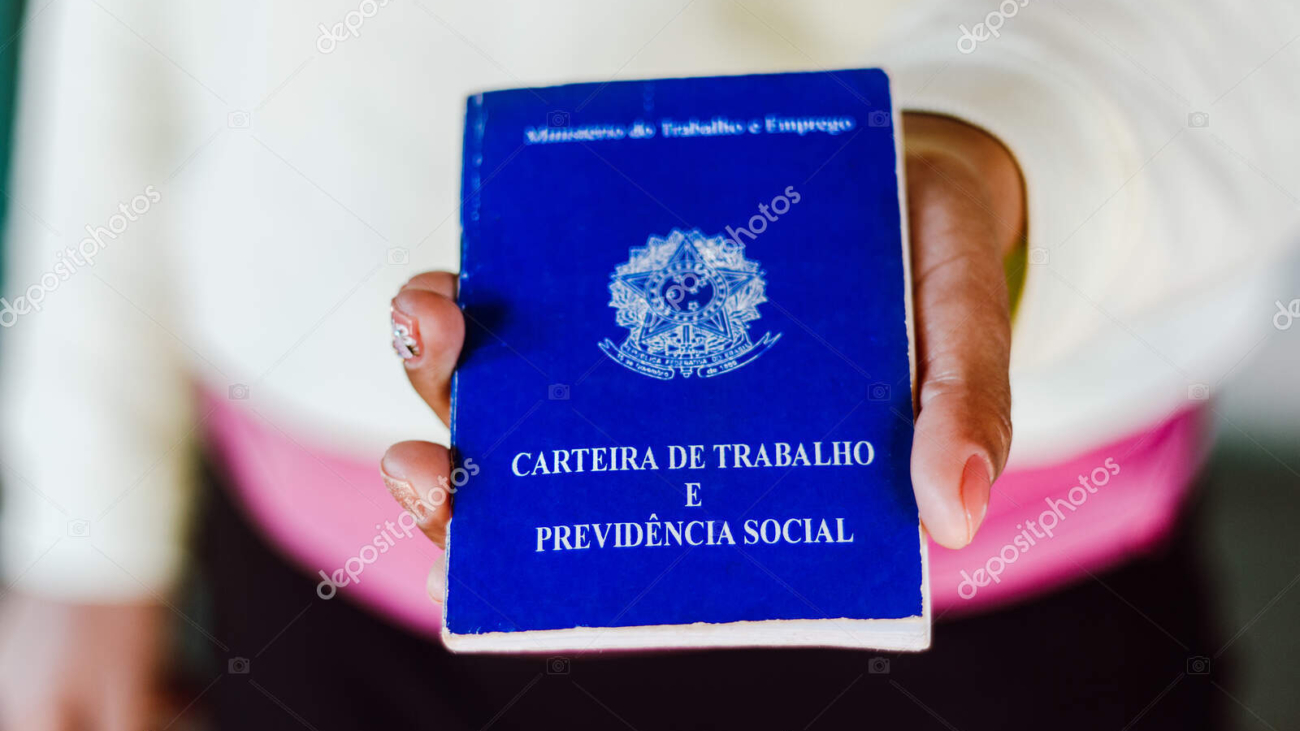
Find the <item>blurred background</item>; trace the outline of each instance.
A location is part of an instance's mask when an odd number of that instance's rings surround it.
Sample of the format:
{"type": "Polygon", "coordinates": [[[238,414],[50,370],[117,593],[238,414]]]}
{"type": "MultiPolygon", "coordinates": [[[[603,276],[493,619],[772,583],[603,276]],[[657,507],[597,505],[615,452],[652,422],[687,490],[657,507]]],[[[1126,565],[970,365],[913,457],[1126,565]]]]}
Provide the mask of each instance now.
{"type": "MultiPolygon", "coordinates": [[[[1234,671],[1232,721],[1236,729],[1300,729],[1300,629],[1300,383],[1300,262],[1292,259],[1286,273],[1287,288],[1279,292],[1272,311],[1258,313],[1261,318],[1274,317],[1275,324],[1225,380],[1212,388],[1210,405],[1214,427],[1214,445],[1198,491],[1193,530],[1198,548],[1210,569],[1213,598],[1227,644],[1206,654],[1212,664],[1229,657],[1234,671]]],[[[15,80],[23,39],[23,2],[0,0],[0,141],[11,139],[15,97],[15,80]]],[[[6,187],[0,205],[0,230],[9,217],[31,215],[23,209],[21,192],[6,187]]],[[[10,145],[0,143],[0,179],[8,180],[10,145]]],[[[10,476],[0,469],[0,497],[10,476]]],[[[5,356],[5,332],[0,330],[0,358],[5,356]]],[[[186,720],[174,728],[186,727],[194,721],[186,720]]],[[[182,636],[194,633],[180,625],[182,636]]],[[[0,597],[9,592],[0,586],[0,597]]]]}
{"type": "MultiPolygon", "coordinates": [[[[1216,397],[1215,444],[1206,472],[1205,509],[1196,530],[1205,537],[1201,544],[1219,591],[1214,595],[1226,624],[1233,628],[1231,649],[1236,652],[1245,694],[1236,710],[1235,722],[1240,729],[1300,727],[1300,696],[1291,691],[1300,680],[1300,589],[1300,427],[1300,333],[1296,327],[1272,333],[1260,346],[1254,360],[1235,372],[1216,397]]],[[[1290,295],[1293,300],[1300,291],[1300,271],[1292,266],[1290,295]]]]}

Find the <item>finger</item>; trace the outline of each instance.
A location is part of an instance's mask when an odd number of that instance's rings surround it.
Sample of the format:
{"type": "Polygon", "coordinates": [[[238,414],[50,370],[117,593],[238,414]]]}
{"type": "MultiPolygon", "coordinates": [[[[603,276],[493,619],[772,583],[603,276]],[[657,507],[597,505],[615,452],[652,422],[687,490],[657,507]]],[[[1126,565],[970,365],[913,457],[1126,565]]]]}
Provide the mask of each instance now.
{"type": "Polygon", "coordinates": [[[389,491],[397,502],[412,516],[423,533],[438,546],[445,547],[448,523],[451,515],[450,456],[447,448],[433,443],[417,441],[404,441],[390,447],[381,461],[381,475],[389,491]]]}
{"type": "Polygon", "coordinates": [[[450,401],[450,377],[461,351],[465,331],[463,315],[455,303],[456,275],[445,272],[432,272],[419,275],[404,285],[392,302],[391,314],[395,349],[402,358],[410,381],[420,395],[445,423],[449,423],[450,401]]]}
{"type": "Polygon", "coordinates": [[[1011,441],[1009,370],[1010,336],[1009,304],[1002,265],[1001,223],[992,212],[992,201],[980,195],[983,184],[978,172],[960,161],[940,156],[918,155],[908,159],[909,220],[912,231],[914,284],[920,410],[915,429],[912,464],[913,481],[922,522],[938,544],[957,549],[971,542],[987,511],[991,485],[1005,464],[1011,441]]]}
{"type": "Polygon", "coordinates": [[[442,552],[436,559],[429,572],[426,583],[426,589],[429,596],[433,601],[440,604],[445,601],[446,589],[446,553],[442,552]]]}

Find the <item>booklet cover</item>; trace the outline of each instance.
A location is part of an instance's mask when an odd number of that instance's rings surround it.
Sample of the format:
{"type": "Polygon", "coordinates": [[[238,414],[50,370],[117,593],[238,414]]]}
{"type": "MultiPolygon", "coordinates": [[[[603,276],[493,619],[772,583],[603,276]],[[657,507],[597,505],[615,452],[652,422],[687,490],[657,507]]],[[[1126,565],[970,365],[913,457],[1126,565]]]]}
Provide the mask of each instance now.
{"type": "Polygon", "coordinates": [[[929,645],[930,623],[925,548],[910,479],[914,372],[898,120],[885,72],[870,70],[592,83],[483,93],[468,100],[464,154],[463,246],[459,296],[467,327],[465,351],[453,381],[452,443],[457,459],[478,465],[478,473],[456,488],[449,537],[444,639],[452,650],[511,652],[724,646],[831,646],[919,651],[929,645]]]}

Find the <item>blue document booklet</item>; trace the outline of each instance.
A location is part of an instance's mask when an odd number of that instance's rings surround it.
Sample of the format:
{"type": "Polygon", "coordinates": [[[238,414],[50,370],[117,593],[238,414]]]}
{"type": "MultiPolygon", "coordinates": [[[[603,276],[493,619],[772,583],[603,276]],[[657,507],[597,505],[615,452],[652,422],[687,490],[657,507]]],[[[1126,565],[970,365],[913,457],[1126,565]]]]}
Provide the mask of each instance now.
{"type": "Polygon", "coordinates": [[[917,651],[929,645],[930,623],[925,547],[910,479],[914,374],[908,262],[897,114],[882,70],[611,82],[489,92],[469,98],[464,149],[463,247],[459,294],[467,326],[465,351],[453,381],[452,444],[457,461],[477,466],[457,479],[450,529],[444,639],[452,650],[510,652],[726,646],[831,646],[917,651]]]}

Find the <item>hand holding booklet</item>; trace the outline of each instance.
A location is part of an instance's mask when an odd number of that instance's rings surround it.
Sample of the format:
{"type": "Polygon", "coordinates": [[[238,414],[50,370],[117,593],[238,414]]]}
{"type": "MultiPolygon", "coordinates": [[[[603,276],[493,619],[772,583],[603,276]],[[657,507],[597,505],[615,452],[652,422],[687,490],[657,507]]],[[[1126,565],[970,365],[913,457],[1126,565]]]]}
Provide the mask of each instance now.
{"type": "Polygon", "coordinates": [[[852,71],[617,82],[483,93],[468,101],[464,156],[463,245],[459,295],[467,326],[465,353],[453,379],[452,445],[459,460],[473,460],[480,472],[456,491],[448,544],[444,640],[453,650],[511,652],[733,646],[808,646],[916,650],[929,646],[930,622],[925,547],[910,479],[914,378],[907,243],[902,203],[898,120],[884,71],[852,71]]]}

